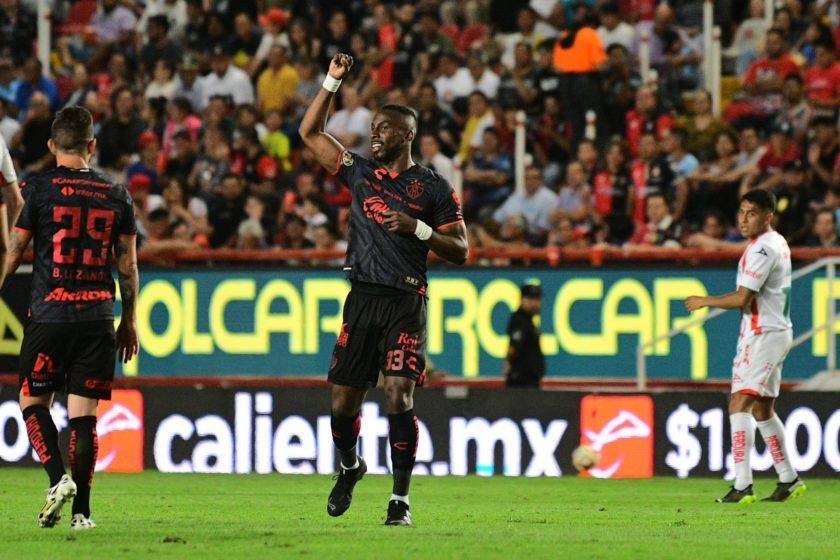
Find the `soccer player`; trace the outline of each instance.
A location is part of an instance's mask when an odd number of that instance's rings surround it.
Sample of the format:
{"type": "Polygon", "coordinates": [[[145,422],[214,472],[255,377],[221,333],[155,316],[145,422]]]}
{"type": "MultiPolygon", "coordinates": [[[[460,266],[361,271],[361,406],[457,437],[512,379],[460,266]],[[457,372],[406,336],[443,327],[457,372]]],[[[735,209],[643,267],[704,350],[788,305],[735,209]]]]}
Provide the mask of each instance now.
{"type": "Polygon", "coordinates": [[[34,238],[34,267],[30,305],[30,319],[25,328],[20,358],[19,400],[29,439],[49,477],[50,487],[38,519],[40,527],[52,527],[60,521],[62,506],[73,498],[71,528],[77,530],[93,529],[89,502],[97,451],[96,416],[98,399],[110,400],[116,357],[128,362],[138,349],[135,321],[135,305],[139,282],[135,243],[136,229],[132,201],[127,191],[88,167],[96,147],[90,112],[79,106],[69,106],[58,113],[52,125],[49,148],[56,158],[56,168],[28,178],[23,185],[24,206],[11,237],[5,272],[11,274],[19,267],[26,246],[34,238]],[[49,412],[54,392],[63,391],[68,394],[70,476],[66,475],[56,427],[49,412]],[[114,331],[115,285],[110,268],[116,258],[122,302],[122,316],[119,327],[114,331]]]}
{"type": "Polygon", "coordinates": [[[299,127],[300,136],[324,167],[339,176],[352,190],[351,218],[345,269],[352,286],[344,306],[342,324],[329,369],[328,379],[332,382],[331,431],[341,462],[336,484],[328,497],[328,515],[341,516],[350,506],[353,488],[366,472],[365,462],[356,452],[360,423],[359,411],[368,389],[376,385],[380,370],[384,373],[384,387],[389,424],[390,449],[393,468],[393,492],[388,507],[386,525],[411,525],[408,489],[418,442],[417,422],[413,408],[413,389],[423,379],[426,320],[426,258],[430,249],[449,262],[463,265],[469,252],[460,204],[451,186],[440,175],[412,161],[411,146],[417,130],[417,116],[412,109],[398,105],[383,105],[372,119],[370,137],[371,160],[350,152],[323,130],[331,101],[354,60],[341,52],[332,59],[326,79],[305,114],[299,127]]]}
{"type": "Polygon", "coordinates": [[[743,236],[750,241],[738,264],[736,291],[720,296],[691,296],[686,299],[685,306],[689,312],[709,306],[724,309],[742,309],[740,334],[733,366],[730,405],[731,442],[735,471],[735,481],[728,493],[716,501],[720,503],[751,503],[756,501],[750,459],[754,441],[753,416],[772,456],[779,479],[775,492],[764,500],[781,502],[804,493],[806,487],[793,468],[786,448],[784,426],[774,411],[774,404],[779,393],[782,365],[792,343],[792,324],[789,316],[791,276],[790,250],[785,239],[770,227],[776,207],[775,196],[768,191],[756,189],[748,192],[741,198],[738,214],[738,225],[743,236]]]}
{"type": "MultiPolygon", "coordinates": [[[[0,135],[0,262],[4,261],[9,243],[9,231],[10,225],[15,223],[22,207],[23,201],[18,184],[13,162],[6,144],[0,135]]],[[[0,265],[0,286],[5,280],[5,268],[0,265]]]]}

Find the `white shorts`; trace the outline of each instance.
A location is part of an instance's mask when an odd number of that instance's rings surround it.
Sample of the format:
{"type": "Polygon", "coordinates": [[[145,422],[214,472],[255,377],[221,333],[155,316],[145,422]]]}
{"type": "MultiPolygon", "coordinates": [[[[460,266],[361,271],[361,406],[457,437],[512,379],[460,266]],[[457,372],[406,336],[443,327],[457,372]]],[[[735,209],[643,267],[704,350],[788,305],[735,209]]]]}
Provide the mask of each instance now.
{"type": "Polygon", "coordinates": [[[771,331],[758,334],[745,336],[739,340],[733,365],[731,393],[741,392],[760,397],[777,397],[779,393],[783,362],[790,348],[792,340],[792,329],[780,331],[771,331]]]}

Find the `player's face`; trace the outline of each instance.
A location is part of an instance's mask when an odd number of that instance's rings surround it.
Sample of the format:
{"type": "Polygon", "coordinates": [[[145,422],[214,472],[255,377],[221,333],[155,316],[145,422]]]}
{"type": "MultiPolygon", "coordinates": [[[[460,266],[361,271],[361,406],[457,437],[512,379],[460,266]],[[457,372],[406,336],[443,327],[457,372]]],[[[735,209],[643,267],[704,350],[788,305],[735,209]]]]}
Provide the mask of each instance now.
{"type": "Polygon", "coordinates": [[[382,163],[388,163],[394,161],[400,154],[409,149],[411,140],[413,136],[404,119],[385,112],[376,114],[371,125],[371,152],[375,160],[382,163]]]}
{"type": "Polygon", "coordinates": [[[741,235],[748,239],[754,239],[766,231],[769,225],[772,215],[772,213],[762,209],[754,203],[747,201],[743,201],[739,207],[738,218],[738,225],[741,235]]]}

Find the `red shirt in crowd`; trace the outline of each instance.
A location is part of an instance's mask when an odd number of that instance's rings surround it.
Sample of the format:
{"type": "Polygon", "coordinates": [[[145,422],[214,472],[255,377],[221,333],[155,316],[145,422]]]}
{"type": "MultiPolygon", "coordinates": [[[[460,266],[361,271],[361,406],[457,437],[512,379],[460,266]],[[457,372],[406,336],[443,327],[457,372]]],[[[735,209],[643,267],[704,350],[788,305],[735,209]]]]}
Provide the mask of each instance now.
{"type": "Polygon", "coordinates": [[[798,67],[791,57],[786,53],[776,59],[772,59],[768,57],[764,57],[754,62],[747,72],[744,79],[745,85],[751,85],[758,81],[762,81],[777,78],[783,80],[789,76],[798,72],[798,67]]]}
{"type": "Polygon", "coordinates": [[[765,153],[758,161],[758,166],[762,172],[769,173],[774,173],[782,171],[785,164],[800,157],[800,151],[798,145],[791,141],[789,145],[783,154],[778,154],[770,145],[765,153]]]}
{"type": "Polygon", "coordinates": [[[666,113],[662,113],[650,118],[635,109],[632,109],[626,113],[626,137],[630,151],[634,157],[638,155],[638,145],[641,137],[644,132],[655,132],[657,139],[661,140],[668,131],[675,126],[676,122],[672,116],[666,113]]]}
{"type": "Polygon", "coordinates": [[[828,68],[824,68],[818,65],[814,65],[807,70],[805,77],[805,83],[808,94],[810,100],[828,104],[833,103],[840,94],[840,62],[837,62],[828,68]]]}

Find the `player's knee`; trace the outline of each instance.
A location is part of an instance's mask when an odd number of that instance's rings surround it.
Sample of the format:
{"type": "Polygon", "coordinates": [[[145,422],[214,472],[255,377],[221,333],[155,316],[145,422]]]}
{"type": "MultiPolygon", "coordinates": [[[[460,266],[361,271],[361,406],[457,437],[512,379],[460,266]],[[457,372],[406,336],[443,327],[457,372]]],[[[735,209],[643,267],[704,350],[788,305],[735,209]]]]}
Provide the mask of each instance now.
{"type": "Polygon", "coordinates": [[[411,393],[404,387],[397,385],[389,385],[385,387],[386,405],[388,414],[398,414],[410,410],[413,406],[413,399],[411,393]]]}

